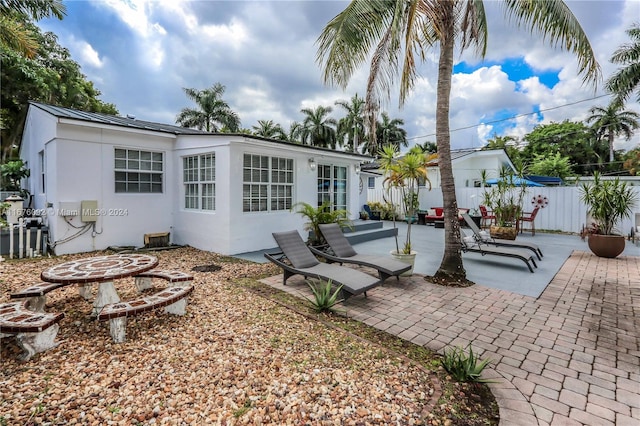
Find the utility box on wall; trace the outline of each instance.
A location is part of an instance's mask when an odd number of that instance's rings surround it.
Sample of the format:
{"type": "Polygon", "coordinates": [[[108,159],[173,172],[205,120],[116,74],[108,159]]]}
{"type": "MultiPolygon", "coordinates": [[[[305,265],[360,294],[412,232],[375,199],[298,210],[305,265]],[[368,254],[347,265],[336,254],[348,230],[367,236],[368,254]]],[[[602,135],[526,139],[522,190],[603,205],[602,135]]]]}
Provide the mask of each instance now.
{"type": "Polygon", "coordinates": [[[86,223],[87,222],[96,222],[99,213],[98,210],[98,204],[97,200],[82,200],[81,203],[81,221],[86,223]]]}

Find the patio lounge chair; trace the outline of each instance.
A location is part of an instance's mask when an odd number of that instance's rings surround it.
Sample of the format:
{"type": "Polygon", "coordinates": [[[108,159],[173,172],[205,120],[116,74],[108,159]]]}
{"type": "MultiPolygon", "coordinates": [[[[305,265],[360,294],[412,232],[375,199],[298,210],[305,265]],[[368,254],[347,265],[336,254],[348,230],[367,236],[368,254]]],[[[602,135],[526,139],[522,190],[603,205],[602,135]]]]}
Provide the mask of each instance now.
{"type": "Polygon", "coordinates": [[[532,265],[537,268],[537,265],[533,256],[529,251],[516,248],[510,248],[506,247],[494,246],[475,240],[473,236],[467,237],[461,229],[462,242],[461,240],[462,251],[465,252],[479,253],[483,255],[493,255],[505,257],[511,257],[519,259],[525,262],[531,273],[535,273],[532,265]]]}
{"type": "Polygon", "coordinates": [[[396,260],[389,257],[373,255],[358,254],[351,245],[338,224],[333,223],[331,224],[322,224],[318,226],[334,255],[312,248],[312,252],[327,259],[329,262],[346,263],[350,263],[373,268],[377,270],[380,280],[383,281],[392,276],[396,276],[399,281],[399,275],[411,269],[411,265],[396,260]]]}
{"type": "Polygon", "coordinates": [[[381,284],[381,280],[368,274],[348,267],[319,262],[296,230],[272,234],[282,252],[273,254],[265,253],[264,256],[269,260],[283,269],[284,276],[282,285],[286,285],[287,278],[297,274],[302,275],[306,278],[310,277],[327,281],[331,280],[334,285],[342,285],[342,298],[346,299],[352,295],[365,294],[369,290],[381,284]]]}
{"type": "Polygon", "coordinates": [[[467,213],[462,216],[473,233],[476,240],[490,245],[509,247],[522,248],[528,249],[534,252],[539,260],[541,260],[543,256],[542,252],[538,245],[532,243],[502,239],[497,239],[482,235],[481,230],[467,213]]]}

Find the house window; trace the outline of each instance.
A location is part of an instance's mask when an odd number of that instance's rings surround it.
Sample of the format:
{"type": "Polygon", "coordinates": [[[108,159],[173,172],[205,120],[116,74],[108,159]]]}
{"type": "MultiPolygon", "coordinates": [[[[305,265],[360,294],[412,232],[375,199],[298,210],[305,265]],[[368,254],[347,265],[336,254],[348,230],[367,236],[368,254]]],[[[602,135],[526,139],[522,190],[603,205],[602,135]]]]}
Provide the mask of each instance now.
{"type": "Polygon", "coordinates": [[[162,193],[163,189],[163,154],[160,152],[155,152],[115,148],[115,193],[162,193]]]}
{"type": "Polygon", "coordinates": [[[243,171],[243,212],[264,211],[275,211],[288,210],[292,207],[293,193],[293,160],[284,158],[272,157],[249,154],[244,154],[243,171]]]}
{"type": "Polygon", "coordinates": [[[375,187],[375,177],[368,177],[368,189],[374,189],[375,187]]]}
{"type": "Polygon", "coordinates": [[[215,154],[212,153],[195,156],[183,157],[183,176],[185,191],[185,202],[184,207],[188,209],[215,210],[215,154]]]}
{"type": "Polygon", "coordinates": [[[39,158],[40,176],[40,193],[45,193],[45,176],[46,178],[45,171],[46,171],[45,166],[45,151],[43,150],[38,153],[39,158]]]}

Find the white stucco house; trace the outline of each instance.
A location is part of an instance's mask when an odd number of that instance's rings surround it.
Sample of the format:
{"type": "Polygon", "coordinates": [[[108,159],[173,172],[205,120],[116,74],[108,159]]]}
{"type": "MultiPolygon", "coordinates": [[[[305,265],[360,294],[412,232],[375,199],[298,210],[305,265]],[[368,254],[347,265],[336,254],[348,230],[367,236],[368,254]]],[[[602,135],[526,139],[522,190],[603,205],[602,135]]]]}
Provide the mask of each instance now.
{"type": "Polygon", "coordinates": [[[188,245],[201,249],[229,255],[275,247],[271,232],[298,229],[302,234],[305,219],[290,210],[298,201],[314,205],[329,199],[335,208],[347,209],[353,219],[358,217],[364,184],[359,175],[361,162],[370,161],[370,157],[240,134],[220,134],[127,118],[84,112],[33,102],[29,107],[21,145],[20,156],[32,172],[26,187],[33,195],[32,206],[47,222],[51,249],[57,254],[84,252],[115,246],[143,246],[145,234],[170,233],[171,243],[188,245]]]}
{"type": "MultiPolygon", "coordinates": [[[[505,167],[515,170],[514,165],[505,151],[501,149],[491,150],[467,149],[451,150],[451,159],[454,178],[456,188],[475,187],[479,187],[481,183],[481,173],[484,169],[487,174],[487,178],[494,178],[498,177],[500,168],[505,167]]],[[[367,188],[374,190],[382,190],[384,178],[379,172],[378,165],[375,163],[364,164],[362,168],[364,172],[378,172],[377,177],[369,178],[367,188]]],[[[437,164],[438,160],[436,159],[431,166],[427,168],[427,172],[432,188],[441,188],[441,177],[440,170],[437,164]]]]}

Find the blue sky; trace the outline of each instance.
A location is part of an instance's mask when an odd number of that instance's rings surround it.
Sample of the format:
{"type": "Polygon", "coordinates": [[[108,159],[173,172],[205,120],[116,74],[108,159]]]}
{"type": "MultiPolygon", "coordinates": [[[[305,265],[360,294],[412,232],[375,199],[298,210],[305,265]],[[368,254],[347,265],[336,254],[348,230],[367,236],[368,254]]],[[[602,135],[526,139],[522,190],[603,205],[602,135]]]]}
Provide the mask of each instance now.
{"type": "MultiPolygon", "coordinates": [[[[325,24],[349,3],[340,0],[314,1],[221,1],[94,0],[90,1],[66,1],[67,15],[62,21],[48,19],[40,22],[41,29],[57,33],[61,45],[67,47],[84,72],[102,93],[101,99],[115,104],[122,115],[132,114],[141,119],[172,124],[181,108],[193,106],[183,93],[183,87],[203,89],[219,82],[227,87],[224,98],[240,116],[243,127],[250,128],[260,119],[277,121],[287,130],[291,122],[303,119],[299,109],[321,105],[334,107],[334,118],[342,116],[342,109],[334,105],[336,100],[348,100],[355,92],[364,95],[367,67],[358,71],[346,91],[324,85],[315,58],[315,42],[325,24]]],[[[522,137],[540,123],[585,119],[591,107],[608,103],[601,84],[597,89],[583,85],[572,56],[549,47],[539,37],[506,22],[499,2],[485,1],[490,29],[486,59],[481,61],[469,51],[456,56],[451,103],[452,148],[480,147],[495,134],[522,137]]],[[[640,0],[568,0],[567,4],[580,21],[591,42],[606,79],[616,69],[608,60],[615,49],[629,40],[624,32],[640,15],[640,0]]],[[[397,108],[397,96],[391,98],[386,108],[392,117],[403,118],[411,143],[434,141],[437,52],[433,52],[419,68],[420,78],[402,110],[397,108]]],[[[616,148],[631,149],[640,143],[637,135],[632,141],[618,141],[616,148]]],[[[630,103],[629,108],[640,111],[640,106],[630,103]]]]}

